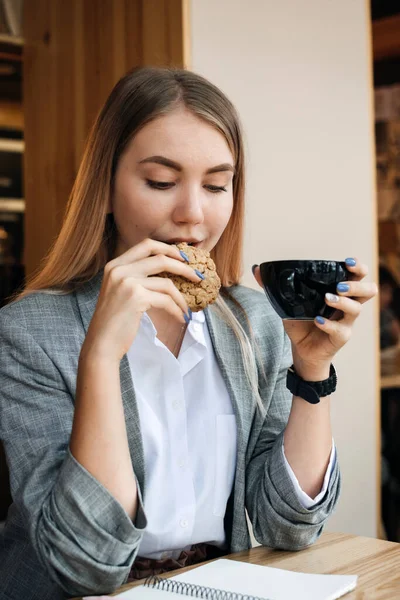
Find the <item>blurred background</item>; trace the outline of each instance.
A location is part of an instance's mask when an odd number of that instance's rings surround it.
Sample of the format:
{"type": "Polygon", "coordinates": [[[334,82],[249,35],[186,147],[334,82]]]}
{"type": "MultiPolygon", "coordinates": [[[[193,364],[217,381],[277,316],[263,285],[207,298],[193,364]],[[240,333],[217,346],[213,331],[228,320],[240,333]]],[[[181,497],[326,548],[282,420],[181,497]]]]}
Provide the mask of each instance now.
{"type": "MultiPolygon", "coordinates": [[[[188,67],[208,77],[232,99],[241,114],[246,138],[248,171],[244,284],[254,286],[249,266],[267,260],[290,258],[324,258],[340,260],[354,255],[370,267],[370,279],[381,282],[380,299],[366,306],[353,338],[336,359],[340,385],[333,401],[334,434],[343,473],[343,497],[329,525],[329,529],[399,541],[400,531],[400,365],[400,3],[394,0],[157,0],[0,0],[0,306],[7,304],[9,298],[39,266],[59,230],[90,126],[113,85],[130,68],[140,65],[168,65],[188,67]]],[[[0,444],[0,521],[5,520],[10,500],[7,466],[0,444]]]]}

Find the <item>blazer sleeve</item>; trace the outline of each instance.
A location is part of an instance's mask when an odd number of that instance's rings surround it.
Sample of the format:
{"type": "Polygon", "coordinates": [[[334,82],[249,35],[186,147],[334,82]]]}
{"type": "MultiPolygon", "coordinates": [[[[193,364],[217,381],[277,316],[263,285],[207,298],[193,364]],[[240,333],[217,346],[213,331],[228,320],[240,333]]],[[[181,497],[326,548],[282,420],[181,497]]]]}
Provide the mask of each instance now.
{"type": "Polygon", "coordinates": [[[12,498],[27,525],[30,540],[39,559],[51,578],[70,596],[98,593],[110,593],[126,580],[131,566],[136,556],[146,522],[139,486],[139,506],[135,522],[131,520],[120,503],[73,457],[69,449],[69,441],[72,428],[74,405],[73,398],[66,388],[62,375],[50,357],[27,330],[0,312],[0,437],[3,441],[9,468],[12,498]]]}
{"type": "Polygon", "coordinates": [[[263,545],[286,550],[299,550],[312,544],[319,536],[327,519],[332,512],[338,499],[340,491],[340,475],[337,459],[334,463],[326,494],[320,501],[309,509],[305,508],[299,499],[286,466],[282,449],[284,430],[288,420],[293,396],[286,387],[287,368],[292,364],[291,345],[290,340],[283,329],[282,355],[280,360],[270,404],[246,470],[246,505],[256,540],[263,545]]]}

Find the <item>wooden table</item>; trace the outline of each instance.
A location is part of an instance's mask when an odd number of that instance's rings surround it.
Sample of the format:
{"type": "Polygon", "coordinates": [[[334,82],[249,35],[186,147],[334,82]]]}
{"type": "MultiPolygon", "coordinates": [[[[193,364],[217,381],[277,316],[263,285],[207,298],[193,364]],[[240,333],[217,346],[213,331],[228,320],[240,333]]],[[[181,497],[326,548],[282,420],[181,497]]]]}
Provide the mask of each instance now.
{"type": "MultiPolygon", "coordinates": [[[[391,600],[400,599],[400,544],[375,539],[344,534],[330,533],[324,533],[314,545],[304,550],[297,552],[278,551],[263,547],[257,547],[250,550],[230,555],[226,558],[300,572],[322,574],[353,574],[358,575],[358,584],[356,590],[344,596],[345,600],[391,600]]],[[[138,582],[124,585],[111,596],[118,594],[142,583],[138,582]]],[[[190,570],[196,566],[168,573],[171,576],[190,570]]]]}

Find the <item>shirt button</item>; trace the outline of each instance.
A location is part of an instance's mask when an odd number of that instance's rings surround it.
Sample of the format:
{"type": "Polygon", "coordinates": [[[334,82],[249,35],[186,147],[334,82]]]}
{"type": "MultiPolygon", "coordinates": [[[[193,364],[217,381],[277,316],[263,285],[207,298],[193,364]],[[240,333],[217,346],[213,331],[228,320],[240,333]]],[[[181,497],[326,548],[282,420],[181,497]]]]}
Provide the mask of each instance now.
{"type": "Polygon", "coordinates": [[[180,525],[182,528],[186,528],[188,526],[188,522],[187,519],[181,519],[180,521],[180,525]]]}
{"type": "Polygon", "coordinates": [[[187,465],[187,461],[185,459],[181,459],[178,464],[180,468],[184,469],[187,465]]]}
{"type": "Polygon", "coordinates": [[[161,559],[165,560],[165,559],[169,558],[170,555],[169,552],[163,552],[161,555],[161,559]]]}
{"type": "Polygon", "coordinates": [[[181,406],[181,402],[178,400],[173,400],[172,405],[175,410],[180,410],[182,405],[181,406]]]}

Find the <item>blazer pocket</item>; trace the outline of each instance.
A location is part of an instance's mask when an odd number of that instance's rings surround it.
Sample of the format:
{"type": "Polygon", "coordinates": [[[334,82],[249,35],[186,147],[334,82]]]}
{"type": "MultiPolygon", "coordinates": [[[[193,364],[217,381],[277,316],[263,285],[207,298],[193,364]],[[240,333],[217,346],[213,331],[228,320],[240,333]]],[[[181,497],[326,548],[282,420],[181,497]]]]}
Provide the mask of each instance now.
{"type": "Polygon", "coordinates": [[[224,517],[229,496],[230,496],[235,475],[237,446],[237,440],[236,417],[232,414],[216,415],[216,444],[215,471],[213,512],[215,516],[224,517]]]}

